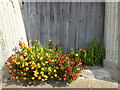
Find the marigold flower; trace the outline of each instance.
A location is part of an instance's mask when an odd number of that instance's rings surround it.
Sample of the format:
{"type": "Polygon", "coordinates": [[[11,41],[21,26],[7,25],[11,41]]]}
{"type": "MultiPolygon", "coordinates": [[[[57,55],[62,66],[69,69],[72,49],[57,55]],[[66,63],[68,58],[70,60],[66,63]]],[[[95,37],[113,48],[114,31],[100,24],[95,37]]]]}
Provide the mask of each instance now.
{"type": "Polygon", "coordinates": [[[9,63],[5,62],[5,65],[8,66],[8,64],[9,63]]]}
{"type": "Polygon", "coordinates": [[[50,77],[53,78],[53,76],[50,77]]]}
{"type": "Polygon", "coordinates": [[[75,54],[75,56],[79,56],[79,54],[75,54]]]}
{"type": "Polygon", "coordinates": [[[36,42],[39,40],[34,40],[36,42]]]}
{"type": "Polygon", "coordinates": [[[39,75],[38,79],[40,80],[41,78],[39,75]]]}
{"type": "Polygon", "coordinates": [[[42,72],[41,70],[40,74],[44,74],[43,70],[42,72]]]}
{"type": "Polygon", "coordinates": [[[32,84],[33,83],[29,81],[28,84],[32,84]]]}
{"type": "Polygon", "coordinates": [[[44,68],[41,68],[41,70],[44,70],[44,68]]]}
{"type": "Polygon", "coordinates": [[[24,77],[23,76],[22,81],[24,81],[28,78],[24,77]]]}
{"type": "Polygon", "coordinates": [[[33,80],[36,78],[34,77],[30,78],[33,80]]]}
{"type": "Polygon", "coordinates": [[[45,61],[46,65],[48,62],[49,61],[45,61]]]}
{"type": "Polygon", "coordinates": [[[57,72],[57,70],[55,68],[53,72],[57,72]]]}
{"type": "Polygon", "coordinates": [[[15,76],[12,76],[12,80],[15,80],[16,79],[15,76]]]}
{"type": "Polygon", "coordinates": [[[45,81],[45,79],[42,79],[42,81],[45,81]]]}
{"type": "Polygon", "coordinates": [[[57,67],[56,65],[56,69],[60,69],[57,67]]]}
{"type": "Polygon", "coordinates": [[[16,76],[16,79],[18,79],[18,76],[16,76]]]}
{"type": "Polygon", "coordinates": [[[79,51],[82,51],[82,49],[79,49],[79,51]]]}
{"type": "Polygon", "coordinates": [[[19,63],[21,62],[16,62],[17,65],[21,64],[19,63]]]}
{"type": "Polygon", "coordinates": [[[40,57],[39,59],[40,61],[43,60],[43,57],[40,57]]]}
{"type": "Polygon", "coordinates": [[[23,76],[26,76],[28,74],[24,73],[23,72],[23,76]]]}
{"type": "Polygon", "coordinates": [[[54,74],[55,77],[57,77],[57,74],[54,74]]]}
{"type": "Polygon", "coordinates": [[[49,40],[49,42],[52,42],[52,40],[49,40]]]}
{"type": "Polygon", "coordinates": [[[86,52],[86,50],[83,50],[83,52],[86,52]]]}
{"type": "Polygon", "coordinates": [[[36,83],[36,80],[34,80],[33,83],[36,83]]]}
{"type": "Polygon", "coordinates": [[[9,73],[11,73],[11,70],[8,70],[9,73]]]}

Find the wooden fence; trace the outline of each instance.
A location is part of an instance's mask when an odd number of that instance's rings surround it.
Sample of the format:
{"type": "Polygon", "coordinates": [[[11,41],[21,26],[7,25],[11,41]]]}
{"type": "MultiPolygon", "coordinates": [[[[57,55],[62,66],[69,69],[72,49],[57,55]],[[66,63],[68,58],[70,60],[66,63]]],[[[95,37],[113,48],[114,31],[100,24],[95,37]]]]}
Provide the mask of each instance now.
{"type": "Polygon", "coordinates": [[[53,42],[54,44],[59,43],[63,44],[64,50],[64,51],[68,51],[71,48],[76,48],[74,49],[82,48],[86,48],[87,46],[87,42],[91,41],[95,37],[101,42],[103,42],[104,30],[104,3],[100,2],[58,2],[51,2],[47,3],[39,2],[25,2],[22,7],[22,10],[23,18],[26,30],[28,40],[31,40],[38,39],[42,44],[46,44],[49,39],[53,40],[53,42]]]}

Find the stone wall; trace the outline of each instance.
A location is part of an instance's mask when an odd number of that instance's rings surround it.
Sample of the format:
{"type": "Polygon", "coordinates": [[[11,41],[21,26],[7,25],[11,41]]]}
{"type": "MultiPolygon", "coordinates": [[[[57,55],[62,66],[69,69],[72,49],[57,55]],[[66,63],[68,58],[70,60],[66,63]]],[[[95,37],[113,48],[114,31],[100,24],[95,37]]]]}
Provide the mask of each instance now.
{"type": "Polygon", "coordinates": [[[118,3],[116,2],[106,2],[105,7],[105,28],[104,28],[105,30],[104,35],[104,39],[106,50],[106,59],[104,61],[104,66],[106,69],[110,70],[112,78],[118,80],[118,46],[119,48],[118,43],[118,3]]]}
{"type": "Polygon", "coordinates": [[[5,62],[9,56],[13,53],[12,50],[12,49],[18,45],[18,42],[17,41],[21,39],[22,37],[24,41],[27,41],[26,36],[26,34],[24,26],[22,17],[21,12],[19,5],[19,4],[18,0],[0,0],[0,69],[4,68],[3,69],[3,74],[5,70],[4,65],[5,62]]]}

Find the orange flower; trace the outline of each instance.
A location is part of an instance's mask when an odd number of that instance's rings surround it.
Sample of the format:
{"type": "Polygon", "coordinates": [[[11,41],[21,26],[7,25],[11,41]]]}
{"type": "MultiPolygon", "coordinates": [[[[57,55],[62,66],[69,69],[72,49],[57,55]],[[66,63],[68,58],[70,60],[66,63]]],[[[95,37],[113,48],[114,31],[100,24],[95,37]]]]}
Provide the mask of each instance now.
{"type": "Polygon", "coordinates": [[[18,76],[14,77],[17,79],[18,79],[18,76]]]}
{"type": "Polygon", "coordinates": [[[83,50],[83,52],[86,52],[86,50],[83,50]]]}
{"type": "Polygon", "coordinates": [[[80,65],[82,65],[82,62],[79,62],[80,65]]]}
{"type": "Polygon", "coordinates": [[[8,70],[9,73],[11,73],[11,70],[8,70]]]}
{"type": "Polygon", "coordinates": [[[12,76],[12,80],[15,80],[16,79],[15,76],[12,76]]]}
{"type": "Polygon", "coordinates": [[[23,72],[23,76],[26,76],[28,74],[24,73],[23,72]]]}
{"type": "Polygon", "coordinates": [[[16,69],[11,70],[14,72],[16,72],[16,69]]]}
{"type": "Polygon", "coordinates": [[[83,77],[83,75],[78,75],[81,77],[83,77]]]}
{"type": "Polygon", "coordinates": [[[28,84],[32,84],[33,83],[29,81],[28,84]]]}
{"type": "Polygon", "coordinates": [[[36,80],[34,80],[33,83],[36,83],[36,80]]]}
{"type": "Polygon", "coordinates": [[[26,79],[26,77],[24,77],[23,76],[22,81],[25,81],[26,79]]]}
{"type": "Polygon", "coordinates": [[[5,66],[8,66],[8,64],[9,63],[5,62],[5,66]]]}
{"type": "Polygon", "coordinates": [[[82,49],[79,49],[79,51],[82,51],[82,49]]]}

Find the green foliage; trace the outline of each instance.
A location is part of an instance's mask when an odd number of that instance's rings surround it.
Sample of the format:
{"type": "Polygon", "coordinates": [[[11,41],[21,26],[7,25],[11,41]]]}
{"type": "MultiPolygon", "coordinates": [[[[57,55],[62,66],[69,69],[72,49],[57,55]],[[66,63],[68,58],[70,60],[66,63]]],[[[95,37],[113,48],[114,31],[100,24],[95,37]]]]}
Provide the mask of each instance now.
{"type": "Polygon", "coordinates": [[[85,64],[91,65],[102,64],[102,62],[105,57],[105,49],[103,45],[96,40],[96,38],[94,38],[94,41],[88,43],[87,57],[84,63],[85,64]]]}

